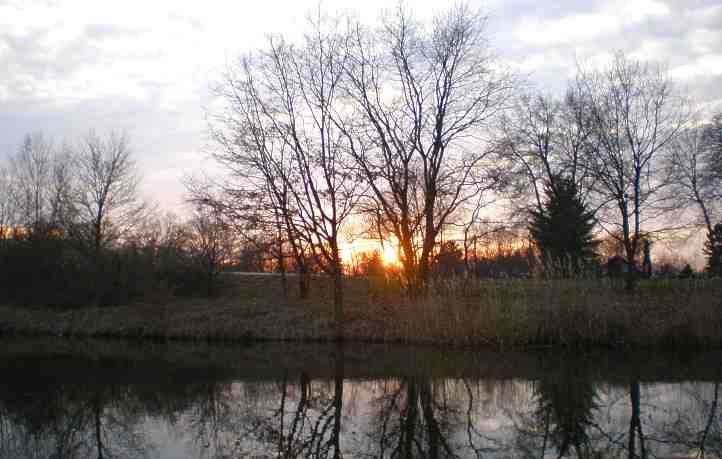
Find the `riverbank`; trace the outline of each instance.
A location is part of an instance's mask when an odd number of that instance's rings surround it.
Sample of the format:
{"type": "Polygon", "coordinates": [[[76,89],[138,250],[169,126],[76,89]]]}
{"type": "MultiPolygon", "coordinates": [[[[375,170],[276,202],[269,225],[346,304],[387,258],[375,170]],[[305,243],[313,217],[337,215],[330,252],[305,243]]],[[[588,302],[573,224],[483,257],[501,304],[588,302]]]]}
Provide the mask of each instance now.
{"type": "Polygon", "coordinates": [[[8,377],[23,372],[38,372],[37,380],[76,381],[92,368],[96,379],[115,383],[146,381],[153,378],[180,381],[203,378],[272,381],[285,378],[296,379],[303,373],[310,378],[326,380],[334,378],[339,364],[343,364],[345,378],[366,380],[415,377],[439,379],[450,378],[504,380],[538,380],[549,377],[560,380],[570,377],[613,384],[625,385],[634,380],[642,382],[663,381],[721,381],[722,368],[719,364],[722,351],[686,352],[660,352],[656,350],[612,351],[601,349],[583,352],[548,349],[499,351],[487,348],[451,348],[443,346],[398,344],[265,342],[241,343],[193,341],[157,341],[96,338],[22,337],[0,338],[0,371],[8,377]]]}
{"type": "MultiPolygon", "coordinates": [[[[572,347],[593,346],[622,348],[653,347],[690,347],[719,348],[722,344],[722,280],[670,280],[641,282],[637,291],[630,293],[607,281],[594,280],[560,281],[531,280],[485,281],[472,283],[452,282],[441,285],[427,299],[412,302],[388,289],[363,279],[351,279],[347,285],[345,337],[350,341],[425,343],[457,345],[484,345],[497,348],[521,348],[539,346],[572,347]]],[[[63,336],[91,336],[162,339],[319,341],[332,340],[335,332],[330,287],[323,279],[315,279],[309,300],[294,300],[294,291],[284,300],[278,278],[271,276],[235,276],[225,293],[216,299],[182,299],[171,297],[153,302],[110,307],[63,310],[59,309],[0,306],[0,333],[63,336]]]]}

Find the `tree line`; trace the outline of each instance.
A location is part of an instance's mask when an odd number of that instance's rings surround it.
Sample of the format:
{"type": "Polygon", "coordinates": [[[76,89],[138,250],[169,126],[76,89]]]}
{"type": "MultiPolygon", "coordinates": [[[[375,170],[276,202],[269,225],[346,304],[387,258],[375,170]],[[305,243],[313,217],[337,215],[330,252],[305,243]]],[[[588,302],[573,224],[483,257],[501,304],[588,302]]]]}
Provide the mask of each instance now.
{"type": "Polygon", "coordinates": [[[562,97],[544,95],[507,68],[488,43],[485,17],[463,4],[447,9],[425,24],[400,5],[371,26],[347,16],[329,16],[320,10],[311,16],[302,39],[294,43],[281,35],[269,37],[266,47],[238,58],[216,87],[217,108],[208,112],[215,157],[231,177],[212,188],[197,185],[191,189],[196,200],[210,202],[244,228],[244,234],[274,235],[278,270],[285,273],[284,260],[292,259],[303,279],[310,260],[334,278],[337,324],[343,324],[343,265],[340,253],[341,239],[349,228],[370,238],[398,244],[402,278],[411,298],[427,292],[435,260],[440,253],[442,236],[452,234],[468,249],[490,213],[527,230],[544,266],[565,277],[581,273],[596,259],[602,235],[619,245],[629,288],[633,288],[650,243],[665,234],[696,226],[698,214],[709,237],[705,247],[710,272],[720,273],[720,200],[722,193],[720,117],[703,120],[663,64],[637,60],[617,51],[604,66],[592,68],[581,62],[562,97]]]}
{"type": "Polygon", "coordinates": [[[157,217],[157,208],[145,202],[140,195],[140,176],[133,158],[127,135],[112,133],[102,136],[92,131],[77,142],[58,145],[40,132],[27,135],[18,151],[0,171],[0,301],[28,305],[82,306],[120,304],[165,292],[185,294],[212,294],[221,266],[231,255],[235,238],[222,215],[207,206],[200,206],[184,221],[171,216],[157,217]]]}

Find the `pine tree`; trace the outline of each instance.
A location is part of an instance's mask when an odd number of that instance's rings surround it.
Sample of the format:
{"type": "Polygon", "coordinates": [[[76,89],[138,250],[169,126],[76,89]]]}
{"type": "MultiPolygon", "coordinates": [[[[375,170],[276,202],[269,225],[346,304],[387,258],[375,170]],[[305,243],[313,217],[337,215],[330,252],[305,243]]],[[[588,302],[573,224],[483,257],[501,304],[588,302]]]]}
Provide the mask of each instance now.
{"type": "Polygon", "coordinates": [[[722,275],[722,222],[715,225],[712,231],[707,233],[707,239],[704,245],[704,252],[707,257],[707,264],[706,269],[709,274],[717,276],[722,275]]]}
{"type": "Polygon", "coordinates": [[[541,209],[531,211],[532,219],[529,226],[531,236],[540,251],[543,263],[547,271],[563,277],[569,277],[582,272],[596,256],[595,250],[598,243],[592,233],[595,222],[594,212],[587,210],[574,181],[562,176],[557,176],[545,187],[546,199],[541,209]]]}

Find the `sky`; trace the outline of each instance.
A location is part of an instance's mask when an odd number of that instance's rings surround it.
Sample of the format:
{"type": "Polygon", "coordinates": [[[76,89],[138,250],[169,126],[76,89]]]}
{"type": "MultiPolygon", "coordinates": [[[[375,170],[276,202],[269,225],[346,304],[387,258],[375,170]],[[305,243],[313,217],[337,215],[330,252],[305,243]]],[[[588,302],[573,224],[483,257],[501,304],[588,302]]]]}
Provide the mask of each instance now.
{"type": "MultiPolygon", "coordinates": [[[[240,55],[263,46],[267,34],[280,33],[299,36],[308,11],[319,6],[316,0],[213,1],[166,1],[0,0],[0,160],[16,152],[25,133],[43,131],[59,141],[77,139],[92,129],[102,133],[114,130],[126,131],[143,177],[143,193],[161,208],[182,213],[184,192],[182,178],[214,167],[208,156],[211,146],[206,133],[205,112],[212,102],[210,88],[220,77],[226,65],[240,55]]],[[[722,109],[722,1],[646,0],[601,1],[473,0],[469,3],[487,13],[490,41],[498,56],[524,75],[545,93],[559,93],[574,73],[576,62],[603,63],[614,50],[622,50],[636,58],[666,61],[673,76],[699,101],[722,109]]],[[[352,11],[366,22],[373,22],[389,3],[382,0],[325,0],[321,6],[330,12],[352,11]]],[[[438,0],[406,0],[406,4],[421,18],[429,18],[446,3],[438,0]]]]}

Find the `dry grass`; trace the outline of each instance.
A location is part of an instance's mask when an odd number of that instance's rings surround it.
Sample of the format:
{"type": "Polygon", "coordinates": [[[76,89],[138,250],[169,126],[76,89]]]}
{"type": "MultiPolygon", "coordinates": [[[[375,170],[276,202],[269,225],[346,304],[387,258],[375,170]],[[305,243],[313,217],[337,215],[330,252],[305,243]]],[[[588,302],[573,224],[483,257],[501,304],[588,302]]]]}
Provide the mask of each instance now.
{"type": "Polygon", "coordinates": [[[722,284],[721,280],[655,281],[643,282],[635,293],[629,293],[607,281],[591,280],[560,281],[518,280],[481,282],[465,289],[452,284],[423,301],[387,309],[385,323],[391,325],[386,331],[386,337],[408,341],[424,340],[457,344],[490,344],[498,347],[557,346],[610,346],[614,347],[677,346],[719,347],[722,342],[722,284]]]}
{"type": "MultiPolygon", "coordinates": [[[[634,347],[657,346],[718,348],[722,342],[722,280],[679,280],[642,282],[636,292],[628,293],[608,281],[592,280],[560,281],[531,280],[487,281],[468,283],[452,281],[437,285],[429,298],[414,302],[404,299],[395,287],[378,280],[353,279],[348,281],[346,296],[346,336],[351,340],[385,342],[444,343],[456,345],[488,345],[505,348],[537,346],[595,346],[634,347]]],[[[283,299],[278,278],[258,276],[229,277],[231,286],[221,297],[211,300],[188,300],[170,299],[159,303],[59,311],[55,310],[0,307],[0,332],[73,336],[113,336],[159,338],[200,339],[331,340],[334,333],[330,286],[325,279],[315,278],[311,298],[305,301],[283,299]]]]}

